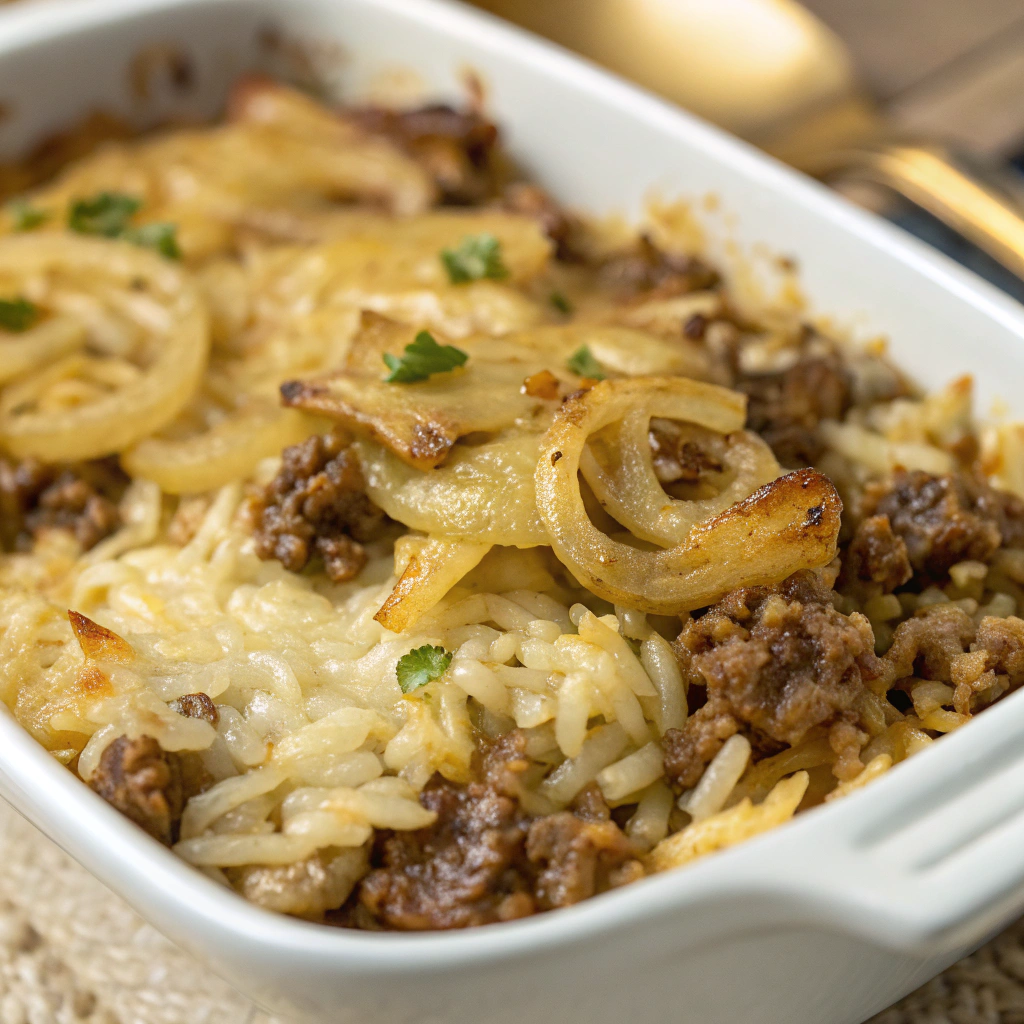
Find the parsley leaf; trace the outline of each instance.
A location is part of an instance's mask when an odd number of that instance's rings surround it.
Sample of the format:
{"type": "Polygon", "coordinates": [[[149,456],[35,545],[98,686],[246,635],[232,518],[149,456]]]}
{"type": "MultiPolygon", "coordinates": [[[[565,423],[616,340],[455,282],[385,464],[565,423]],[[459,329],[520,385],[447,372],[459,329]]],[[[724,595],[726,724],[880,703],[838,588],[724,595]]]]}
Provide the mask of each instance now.
{"type": "Polygon", "coordinates": [[[568,359],[567,365],[570,370],[580,376],[600,381],[605,379],[605,375],[602,371],[600,365],[591,352],[588,346],[583,345],[568,359]]]}
{"type": "Polygon", "coordinates": [[[129,222],[142,206],[141,201],[135,197],[121,193],[101,192],[88,199],[80,199],[73,204],[68,214],[68,225],[74,232],[111,238],[119,238],[141,247],[152,249],[168,259],[180,259],[181,255],[176,236],[176,225],[164,222],[155,222],[133,227],[129,222]]]}
{"type": "Polygon", "coordinates": [[[164,222],[154,222],[136,227],[128,227],[122,232],[120,237],[142,247],[153,249],[168,259],[178,260],[182,257],[176,236],[176,225],[164,222]]]}
{"type": "Polygon", "coordinates": [[[567,315],[573,313],[573,308],[571,304],[564,294],[558,291],[553,291],[550,296],[550,302],[553,307],[560,312],[567,315]]]}
{"type": "Polygon", "coordinates": [[[443,675],[451,662],[453,655],[440,646],[425,645],[406,654],[398,661],[396,670],[398,682],[404,694],[409,694],[443,675]]]}
{"type": "Polygon", "coordinates": [[[405,347],[403,356],[398,357],[388,353],[383,354],[383,360],[391,373],[384,378],[385,382],[398,383],[411,383],[425,380],[434,374],[448,372],[465,364],[468,359],[468,354],[453,346],[448,345],[440,346],[428,331],[419,331],[413,343],[405,347]]]}
{"type": "Polygon", "coordinates": [[[28,201],[21,199],[12,201],[9,205],[9,209],[13,222],[14,231],[29,231],[39,226],[49,218],[49,212],[32,206],[28,201]]]}
{"type": "Polygon", "coordinates": [[[39,310],[34,304],[19,296],[12,299],[0,299],[0,327],[6,331],[19,333],[25,331],[35,323],[39,315],[39,310]]]}
{"type": "Polygon", "coordinates": [[[491,233],[483,233],[478,235],[465,237],[456,249],[444,249],[441,254],[441,260],[447,271],[451,284],[458,284],[486,278],[500,280],[509,276],[501,255],[501,242],[491,233]]]}
{"type": "Polygon", "coordinates": [[[68,217],[68,226],[75,232],[112,238],[121,236],[127,227],[130,219],[141,207],[141,200],[126,194],[103,191],[90,198],[78,200],[72,204],[68,217]]]}

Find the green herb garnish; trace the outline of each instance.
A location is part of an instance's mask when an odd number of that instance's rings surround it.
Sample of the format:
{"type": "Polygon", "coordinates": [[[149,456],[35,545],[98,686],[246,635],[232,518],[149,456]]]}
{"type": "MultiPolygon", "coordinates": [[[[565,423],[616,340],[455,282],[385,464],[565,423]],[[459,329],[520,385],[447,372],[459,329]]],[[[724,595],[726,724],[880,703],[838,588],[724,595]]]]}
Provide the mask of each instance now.
{"type": "Polygon", "coordinates": [[[567,315],[573,313],[573,307],[565,295],[558,291],[553,291],[550,296],[550,302],[553,307],[560,312],[567,315]]]}
{"type": "Polygon", "coordinates": [[[128,227],[121,233],[120,237],[137,245],[155,250],[166,258],[177,260],[181,258],[181,254],[176,237],[176,225],[164,222],[154,222],[136,227],[128,227]]]}
{"type": "Polygon", "coordinates": [[[456,249],[444,249],[441,254],[441,260],[446,269],[452,284],[458,284],[487,278],[497,280],[509,277],[501,255],[501,242],[490,232],[464,238],[456,249]]]}
{"type": "Polygon", "coordinates": [[[19,296],[13,299],[0,299],[0,327],[6,331],[19,333],[25,331],[35,323],[39,315],[39,310],[34,304],[19,296]]]}
{"type": "Polygon", "coordinates": [[[141,207],[141,201],[133,196],[112,192],[101,192],[91,198],[78,200],[72,204],[68,217],[68,226],[75,232],[112,238],[121,236],[128,227],[130,219],[141,207]]]}
{"type": "Polygon", "coordinates": [[[600,381],[605,379],[605,375],[602,371],[600,365],[591,352],[588,346],[583,345],[567,360],[567,365],[570,370],[580,376],[600,381]]]}
{"type": "Polygon", "coordinates": [[[68,217],[68,225],[73,231],[83,234],[122,239],[138,246],[151,249],[170,259],[181,259],[181,254],[177,241],[175,224],[157,222],[136,226],[130,224],[131,219],[142,206],[141,201],[135,197],[121,193],[102,192],[90,198],[79,200],[72,204],[68,217]]]}
{"type": "Polygon", "coordinates": [[[440,646],[425,645],[406,654],[398,661],[396,671],[398,682],[403,693],[408,694],[443,675],[450,665],[453,655],[440,646]]]}
{"type": "Polygon", "coordinates": [[[383,354],[383,360],[391,373],[383,379],[392,383],[411,383],[425,380],[435,374],[448,372],[465,364],[468,359],[468,354],[451,345],[439,345],[431,334],[424,330],[417,334],[414,341],[404,349],[404,355],[400,357],[387,353],[383,354]]]}
{"type": "Polygon", "coordinates": [[[14,230],[20,232],[32,230],[46,221],[50,216],[49,212],[32,206],[28,201],[21,199],[12,201],[9,205],[9,209],[13,222],[14,230]]]}

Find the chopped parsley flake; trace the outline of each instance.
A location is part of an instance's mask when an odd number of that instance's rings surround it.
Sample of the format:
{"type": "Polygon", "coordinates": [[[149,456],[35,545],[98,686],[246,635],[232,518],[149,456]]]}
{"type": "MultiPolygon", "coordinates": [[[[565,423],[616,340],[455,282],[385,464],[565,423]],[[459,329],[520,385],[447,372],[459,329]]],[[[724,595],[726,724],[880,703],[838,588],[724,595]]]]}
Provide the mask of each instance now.
{"type": "Polygon", "coordinates": [[[38,320],[39,310],[35,305],[22,297],[17,297],[13,299],[0,299],[0,328],[6,331],[20,333],[31,327],[38,320]]]}
{"type": "Polygon", "coordinates": [[[122,239],[138,246],[151,249],[169,259],[180,259],[181,255],[176,236],[176,226],[170,223],[158,222],[134,226],[129,223],[143,205],[138,198],[123,193],[101,192],[91,198],[79,200],[72,204],[68,217],[68,225],[73,231],[83,234],[122,239]]]}
{"type": "Polygon", "coordinates": [[[558,291],[550,293],[550,302],[553,307],[560,312],[567,315],[573,313],[573,308],[571,304],[564,294],[558,291]]]}
{"type": "Polygon", "coordinates": [[[72,204],[68,217],[68,225],[73,231],[83,234],[114,238],[122,235],[128,227],[129,221],[142,205],[140,200],[130,195],[112,192],[101,192],[91,198],[78,200],[72,204]]]}
{"type": "Polygon", "coordinates": [[[383,360],[391,372],[384,378],[387,383],[411,383],[425,380],[435,374],[448,372],[465,364],[468,359],[468,354],[451,345],[440,345],[428,331],[420,331],[413,342],[405,347],[403,356],[399,357],[388,353],[383,354],[383,360]]]}
{"type": "Polygon", "coordinates": [[[444,249],[441,254],[441,260],[453,285],[483,279],[502,280],[508,276],[508,271],[502,259],[500,241],[490,232],[464,238],[456,249],[444,249]]]}
{"type": "Polygon", "coordinates": [[[600,365],[591,352],[588,346],[583,345],[567,361],[568,368],[577,375],[595,380],[604,380],[605,376],[600,365]]]}
{"type": "Polygon", "coordinates": [[[50,214],[46,211],[32,206],[28,201],[19,199],[10,203],[9,209],[13,222],[14,231],[29,231],[39,226],[49,218],[50,214]]]}
{"type": "Polygon", "coordinates": [[[181,258],[181,254],[176,237],[176,225],[164,222],[154,222],[136,227],[129,227],[122,232],[121,237],[137,245],[155,250],[166,258],[177,260],[181,258]]]}
{"type": "Polygon", "coordinates": [[[450,665],[453,655],[440,646],[425,645],[406,654],[398,661],[396,670],[398,682],[403,693],[409,694],[443,675],[450,665]]]}

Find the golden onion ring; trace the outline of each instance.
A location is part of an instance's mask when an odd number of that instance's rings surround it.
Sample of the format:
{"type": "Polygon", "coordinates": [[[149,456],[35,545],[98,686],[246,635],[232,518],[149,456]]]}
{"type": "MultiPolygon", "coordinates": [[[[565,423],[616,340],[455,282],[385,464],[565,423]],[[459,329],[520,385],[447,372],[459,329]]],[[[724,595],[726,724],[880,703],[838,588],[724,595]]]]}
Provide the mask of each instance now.
{"type": "Polygon", "coordinates": [[[233,414],[203,433],[183,439],[146,438],[122,454],[121,465],[132,476],[155,481],[166,494],[196,493],[215,489],[227,483],[248,477],[262,459],[279,454],[284,448],[304,440],[317,430],[318,421],[294,410],[282,409],[267,402],[256,401],[233,414]]]}
{"type": "Polygon", "coordinates": [[[52,364],[54,360],[82,347],[86,340],[86,331],[83,325],[72,317],[56,316],[45,321],[17,336],[0,340],[0,385],[6,384],[13,379],[38,368],[52,364]]]}
{"type": "Polygon", "coordinates": [[[730,507],[779,475],[780,468],[769,446],[757,435],[749,431],[737,431],[720,437],[721,459],[734,476],[717,495],[693,500],[680,500],[667,495],[655,473],[649,437],[651,414],[645,409],[634,409],[620,421],[606,427],[603,448],[607,459],[598,459],[594,449],[594,439],[584,448],[580,463],[583,476],[606,511],[635,536],[651,543],[667,546],[681,543],[695,524],[730,507]]]}
{"type": "Polygon", "coordinates": [[[779,478],[727,510],[692,527],[683,542],[667,550],[644,551],[615,540],[597,530],[586,514],[578,477],[581,457],[589,436],[640,406],[654,416],[685,420],[724,434],[740,429],[744,420],[744,397],[719,387],[681,378],[636,378],[603,382],[564,403],[541,442],[535,480],[538,510],[545,523],[554,552],[584,587],[611,602],[650,613],[671,614],[706,606],[738,587],[776,583],[800,569],[821,566],[834,558],[842,504],[832,483],[816,471],[804,470],[779,478]]]}
{"type": "MultiPolygon", "coordinates": [[[[46,461],[66,461],[100,457],[116,453],[167,424],[182,409],[196,389],[207,360],[210,333],[206,306],[186,272],[176,264],[130,243],[55,233],[11,236],[0,239],[0,276],[16,279],[58,273],[85,275],[105,282],[112,279],[127,289],[142,283],[152,296],[162,299],[168,315],[166,334],[150,366],[125,378],[123,384],[91,400],[57,410],[41,410],[34,401],[4,402],[0,412],[0,444],[17,457],[36,457],[46,461]]],[[[19,383],[28,387],[23,394],[31,395],[31,376],[19,383]]]]}

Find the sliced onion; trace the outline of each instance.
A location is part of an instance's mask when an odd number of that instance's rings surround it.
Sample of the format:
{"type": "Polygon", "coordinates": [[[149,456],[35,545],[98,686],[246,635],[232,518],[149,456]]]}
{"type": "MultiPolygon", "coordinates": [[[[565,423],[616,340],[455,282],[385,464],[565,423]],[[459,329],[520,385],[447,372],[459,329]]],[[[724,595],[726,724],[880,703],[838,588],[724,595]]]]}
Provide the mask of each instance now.
{"type": "Polygon", "coordinates": [[[17,457],[35,457],[50,461],[87,459],[113,454],[166,425],[188,401],[197,386],[206,363],[209,346],[208,311],[186,272],[172,262],[129,243],[58,234],[28,234],[0,239],[0,274],[14,279],[65,273],[109,283],[110,279],[129,287],[142,281],[150,295],[161,300],[168,312],[168,324],[151,363],[143,371],[123,364],[122,382],[77,404],[54,410],[41,408],[41,394],[32,395],[32,377],[19,382],[18,401],[10,401],[6,390],[0,405],[0,443],[17,457]]]}
{"type": "MultiPolygon", "coordinates": [[[[490,549],[490,544],[433,537],[424,539],[410,538],[415,547],[410,555],[392,592],[374,617],[385,628],[397,633],[407,630],[436,605],[460,579],[477,566],[490,549]]],[[[396,546],[396,562],[409,553],[396,546]]]]}
{"type": "MultiPolygon", "coordinates": [[[[671,497],[663,489],[655,473],[649,438],[651,414],[645,407],[630,412],[620,422],[607,426],[602,436],[602,460],[595,452],[595,438],[584,448],[581,458],[581,471],[601,505],[636,537],[652,543],[668,546],[682,542],[693,525],[728,508],[780,474],[780,469],[771,449],[758,435],[748,431],[739,431],[717,437],[714,452],[733,476],[718,494],[703,499],[679,500],[671,497]]],[[[686,399],[680,399],[680,409],[685,409],[686,399]]]]}
{"type": "Polygon", "coordinates": [[[586,588],[615,604],[657,614],[671,614],[709,605],[737,587],[777,583],[797,570],[820,566],[834,558],[842,504],[830,480],[810,469],[793,473],[767,484],[740,503],[692,527],[683,542],[662,551],[643,551],[615,540],[597,530],[586,514],[578,477],[583,450],[589,436],[638,407],[653,415],[684,420],[725,434],[743,426],[744,397],[725,389],[680,378],[638,378],[604,382],[565,403],[541,442],[536,475],[537,504],[557,556],[586,588]]]}
{"type": "Polygon", "coordinates": [[[411,467],[392,452],[375,442],[364,440],[355,442],[370,497],[392,518],[409,527],[439,536],[467,538],[483,543],[517,547],[528,547],[548,544],[547,532],[537,512],[534,479],[540,435],[511,431],[478,446],[455,445],[443,466],[425,472],[411,467]]]}
{"type": "Polygon", "coordinates": [[[316,431],[318,421],[293,410],[283,409],[257,400],[204,432],[184,439],[146,438],[121,456],[122,467],[132,476],[155,481],[166,494],[197,493],[215,489],[227,483],[247,478],[262,459],[279,454],[284,448],[302,441],[316,431]]]}
{"type": "Polygon", "coordinates": [[[70,316],[56,316],[21,334],[0,340],[0,386],[25,373],[50,364],[56,359],[82,347],[86,340],[86,331],[83,325],[70,316]]]}

